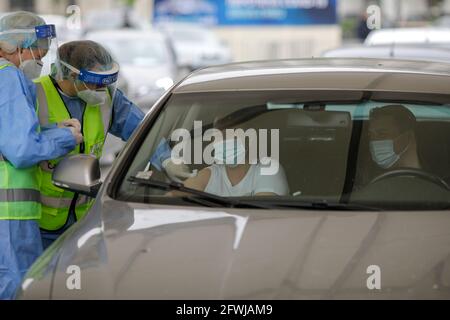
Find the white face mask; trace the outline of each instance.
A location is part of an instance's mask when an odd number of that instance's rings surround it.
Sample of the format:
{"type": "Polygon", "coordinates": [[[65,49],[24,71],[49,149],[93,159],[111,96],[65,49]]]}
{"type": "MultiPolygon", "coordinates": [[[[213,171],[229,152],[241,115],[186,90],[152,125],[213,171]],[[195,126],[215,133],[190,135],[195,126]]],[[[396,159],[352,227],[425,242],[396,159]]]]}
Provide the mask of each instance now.
{"type": "Polygon", "coordinates": [[[95,90],[93,90],[86,88],[85,90],[79,91],[78,90],[75,84],[74,84],[77,92],[77,96],[82,100],[88,105],[94,105],[103,104],[106,102],[107,98],[107,92],[106,88],[99,89],[95,90]]]}
{"type": "Polygon", "coordinates": [[[240,139],[228,139],[214,143],[214,158],[218,164],[224,164],[231,167],[235,167],[239,164],[243,164],[245,161],[245,147],[240,139]]]}
{"type": "Polygon", "coordinates": [[[22,61],[21,55],[19,51],[19,57],[20,63],[19,67],[28,79],[32,80],[38,78],[40,75],[42,70],[43,64],[43,62],[34,58],[33,52],[31,49],[30,51],[33,57],[33,59],[22,61]]]}
{"type": "Polygon", "coordinates": [[[393,140],[389,139],[372,141],[370,143],[370,149],[373,160],[383,169],[387,169],[393,166],[407,150],[409,147],[409,143],[401,153],[397,154],[394,149],[394,141],[400,137],[401,135],[393,140]]]}

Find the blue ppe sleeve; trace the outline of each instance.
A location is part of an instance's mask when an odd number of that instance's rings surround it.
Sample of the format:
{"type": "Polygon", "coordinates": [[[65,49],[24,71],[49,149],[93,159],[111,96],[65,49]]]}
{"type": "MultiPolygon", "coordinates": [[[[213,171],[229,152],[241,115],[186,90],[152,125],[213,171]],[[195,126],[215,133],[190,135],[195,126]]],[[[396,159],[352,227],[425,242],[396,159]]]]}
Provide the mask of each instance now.
{"type": "Polygon", "coordinates": [[[43,250],[40,235],[38,222],[34,220],[0,220],[0,237],[1,241],[0,260],[0,300],[14,299],[18,288],[19,288],[23,278],[28,270],[36,259],[41,255],[43,250]]]}
{"type": "Polygon", "coordinates": [[[108,132],[120,138],[124,141],[127,141],[144,117],[145,115],[139,108],[139,107],[126,98],[122,92],[117,89],[114,97],[113,106],[113,115],[112,117],[113,121],[111,126],[108,132]]]}
{"type": "Polygon", "coordinates": [[[171,157],[171,149],[166,139],[164,138],[163,137],[153,155],[151,156],[150,161],[151,164],[160,171],[162,171],[162,162],[167,159],[171,157]]]}
{"type": "Polygon", "coordinates": [[[0,153],[13,165],[18,168],[30,167],[44,160],[54,159],[63,156],[75,148],[76,142],[69,128],[63,128],[49,129],[38,133],[39,121],[35,109],[35,91],[34,84],[24,76],[23,72],[14,67],[8,67],[0,70],[0,87],[2,92],[0,95],[0,153]]]}
{"type": "Polygon", "coordinates": [[[41,131],[47,130],[49,129],[53,129],[57,128],[57,123],[51,123],[53,124],[49,124],[45,126],[41,126],[41,131]]]}

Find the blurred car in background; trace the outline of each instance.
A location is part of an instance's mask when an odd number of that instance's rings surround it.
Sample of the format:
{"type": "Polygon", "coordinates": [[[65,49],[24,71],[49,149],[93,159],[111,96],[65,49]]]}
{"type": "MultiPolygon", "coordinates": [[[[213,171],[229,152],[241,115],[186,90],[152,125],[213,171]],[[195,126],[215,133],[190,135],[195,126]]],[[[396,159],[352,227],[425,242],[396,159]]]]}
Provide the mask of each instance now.
{"type": "Polygon", "coordinates": [[[409,28],[387,29],[374,30],[369,34],[364,43],[366,45],[381,45],[404,44],[424,44],[436,46],[445,45],[443,46],[450,45],[450,28],[445,28],[426,27],[422,28],[409,28]]]}
{"type": "Polygon", "coordinates": [[[138,16],[134,10],[130,10],[126,8],[113,8],[115,9],[101,10],[94,10],[87,12],[83,15],[83,24],[85,33],[102,30],[106,30],[126,28],[134,28],[141,29],[147,27],[149,24],[138,16]]]}
{"type": "Polygon", "coordinates": [[[232,56],[229,47],[224,43],[211,31],[194,24],[188,23],[159,23],[155,27],[164,33],[171,41],[174,47],[176,53],[178,66],[185,69],[193,70],[213,65],[228,63],[232,61],[232,56]]]}
{"type": "Polygon", "coordinates": [[[437,27],[442,27],[446,28],[450,27],[450,15],[443,15],[434,21],[433,25],[437,27]]]}
{"type": "Polygon", "coordinates": [[[430,47],[415,45],[395,45],[365,46],[362,45],[356,46],[343,47],[323,52],[321,57],[329,57],[342,58],[346,57],[353,58],[388,58],[397,59],[420,60],[446,62],[450,62],[450,48],[438,47],[430,47]]]}

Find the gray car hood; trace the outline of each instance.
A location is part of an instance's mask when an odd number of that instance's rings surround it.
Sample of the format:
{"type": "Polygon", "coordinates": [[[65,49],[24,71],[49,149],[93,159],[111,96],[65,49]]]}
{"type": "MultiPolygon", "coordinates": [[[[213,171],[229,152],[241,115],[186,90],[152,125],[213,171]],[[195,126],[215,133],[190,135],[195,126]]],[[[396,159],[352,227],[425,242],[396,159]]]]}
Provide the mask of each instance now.
{"type": "MultiPolygon", "coordinates": [[[[60,255],[51,293],[51,298],[116,299],[280,299],[365,298],[374,299],[419,298],[450,298],[450,216],[449,212],[352,212],[338,211],[218,209],[131,204],[107,200],[102,205],[99,200],[87,218],[79,223],[66,238],[60,249],[60,255]],[[74,265],[81,269],[81,290],[67,289],[68,268],[74,265]],[[374,265],[379,268],[381,275],[381,289],[369,289],[367,285],[374,265]]],[[[30,289],[26,297],[34,297],[30,289]]]]}

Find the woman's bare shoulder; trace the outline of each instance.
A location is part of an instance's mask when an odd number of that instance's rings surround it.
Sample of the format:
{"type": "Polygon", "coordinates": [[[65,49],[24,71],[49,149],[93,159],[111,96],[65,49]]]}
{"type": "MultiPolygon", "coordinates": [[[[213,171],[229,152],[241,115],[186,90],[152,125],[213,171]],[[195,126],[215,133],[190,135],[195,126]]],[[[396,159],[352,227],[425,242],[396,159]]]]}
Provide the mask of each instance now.
{"type": "Polygon", "coordinates": [[[205,168],[201,169],[195,177],[188,178],[188,179],[184,181],[184,186],[198,190],[199,190],[203,191],[208,183],[211,176],[211,170],[210,166],[205,168]]]}

